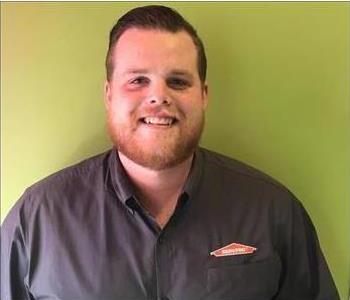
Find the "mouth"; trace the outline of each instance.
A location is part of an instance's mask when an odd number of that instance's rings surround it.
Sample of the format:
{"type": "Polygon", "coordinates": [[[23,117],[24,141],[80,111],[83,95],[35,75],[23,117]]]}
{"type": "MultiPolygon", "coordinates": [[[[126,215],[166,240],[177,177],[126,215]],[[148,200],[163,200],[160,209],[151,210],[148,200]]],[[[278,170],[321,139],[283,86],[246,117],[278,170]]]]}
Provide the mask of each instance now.
{"type": "Polygon", "coordinates": [[[152,126],[170,127],[177,123],[178,121],[179,120],[174,117],[161,117],[150,116],[142,118],[139,120],[144,124],[152,126]]]}

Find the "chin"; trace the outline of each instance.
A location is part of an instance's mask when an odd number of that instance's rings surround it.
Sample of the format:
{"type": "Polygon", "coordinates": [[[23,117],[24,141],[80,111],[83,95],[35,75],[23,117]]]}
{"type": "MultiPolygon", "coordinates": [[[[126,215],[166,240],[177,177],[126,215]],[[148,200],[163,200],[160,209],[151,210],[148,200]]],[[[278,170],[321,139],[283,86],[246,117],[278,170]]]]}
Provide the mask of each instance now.
{"type": "Polygon", "coordinates": [[[152,147],[133,146],[129,143],[127,147],[124,147],[125,145],[118,144],[117,149],[127,157],[131,160],[137,164],[149,169],[156,170],[162,170],[170,168],[175,166],[181,163],[186,160],[192,155],[195,150],[196,146],[188,148],[189,147],[165,147],[163,144],[163,147],[153,147],[156,145],[152,145],[152,147]]]}
{"type": "Polygon", "coordinates": [[[127,128],[123,130],[122,126],[116,126],[112,122],[108,122],[108,132],[116,148],[119,151],[129,159],[140,166],[154,170],[162,170],[174,167],[191,157],[198,146],[204,123],[204,118],[202,118],[196,125],[181,132],[180,131],[175,134],[164,136],[164,134],[148,135],[138,134],[134,131],[127,130],[127,128]]]}

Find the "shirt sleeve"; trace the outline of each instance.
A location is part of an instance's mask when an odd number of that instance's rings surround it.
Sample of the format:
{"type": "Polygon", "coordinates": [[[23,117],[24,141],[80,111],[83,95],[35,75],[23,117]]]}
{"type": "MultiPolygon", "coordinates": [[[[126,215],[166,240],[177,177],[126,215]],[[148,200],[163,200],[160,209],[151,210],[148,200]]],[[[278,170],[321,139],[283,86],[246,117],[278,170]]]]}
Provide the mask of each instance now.
{"type": "Polygon", "coordinates": [[[319,243],[315,229],[309,216],[300,202],[293,197],[289,203],[289,210],[283,217],[279,216],[279,223],[277,226],[277,231],[279,244],[279,248],[282,264],[282,275],[278,294],[274,300],[340,300],[339,295],[323,254],[319,243]]]}
{"type": "Polygon", "coordinates": [[[21,211],[20,206],[23,199],[20,199],[11,210],[5,219],[1,227],[1,300],[33,300],[28,291],[25,281],[28,271],[28,260],[26,250],[23,224],[21,216],[21,211]]]}

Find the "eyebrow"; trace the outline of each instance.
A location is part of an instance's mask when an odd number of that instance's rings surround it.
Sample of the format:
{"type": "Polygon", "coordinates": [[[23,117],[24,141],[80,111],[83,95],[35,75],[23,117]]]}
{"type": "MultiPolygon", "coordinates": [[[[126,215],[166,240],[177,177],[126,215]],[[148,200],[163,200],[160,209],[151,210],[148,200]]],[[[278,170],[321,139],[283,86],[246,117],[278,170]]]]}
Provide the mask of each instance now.
{"type": "Polygon", "coordinates": [[[188,77],[186,78],[193,79],[193,75],[187,71],[185,70],[172,70],[170,73],[170,75],[174,75],[188,77]]]}
{"type": "MultiPolygon", "coordinates": [[[[185,70],[179,69],[175,69],[170,72],[169,71],[169,75],[183,76],[189,78],[189,79],[193,79],[193,75],[189,72],[185,70]]],[[[131,68],[129,69],[122,73],[125,75],[130,74],[145,74],[149,73],[149,70],[147,69],[143,69],[131,68]]]]}
{"type": "Polygon", "coordinates": [[[125,74],[145,74],[149,72],[147,69],[142,69],[130,68],[132,69],[128,69],[124,72],[122,73],[125,74]]]}

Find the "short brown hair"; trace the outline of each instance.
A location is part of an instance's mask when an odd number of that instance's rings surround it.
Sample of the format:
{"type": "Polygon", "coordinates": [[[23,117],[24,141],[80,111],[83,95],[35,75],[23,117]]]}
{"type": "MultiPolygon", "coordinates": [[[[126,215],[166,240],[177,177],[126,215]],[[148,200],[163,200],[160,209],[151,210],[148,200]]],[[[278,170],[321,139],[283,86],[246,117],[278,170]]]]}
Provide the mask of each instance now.
{"type": "Polygon", "coordinates": [[[126,30],[131,28],[154,29],[158,29],[175,33],[182,30],[186,31],[191,37],[197,50],[197,60],[198,74],[203,85],[205,81],[207,65],[206,56],[204,46],[196,31],[191,24],[190,24],[177,12],[173,9],[165,6],[157,5],[150,5],[148,6],[138,7],[129,11],[120,18],[111,30],[109,37],[109,45],[105,63],[106,69],[107,81],[111,80],[114,66],[113,63],[112,56],[115,45],[121,36],[126,30]]]}

